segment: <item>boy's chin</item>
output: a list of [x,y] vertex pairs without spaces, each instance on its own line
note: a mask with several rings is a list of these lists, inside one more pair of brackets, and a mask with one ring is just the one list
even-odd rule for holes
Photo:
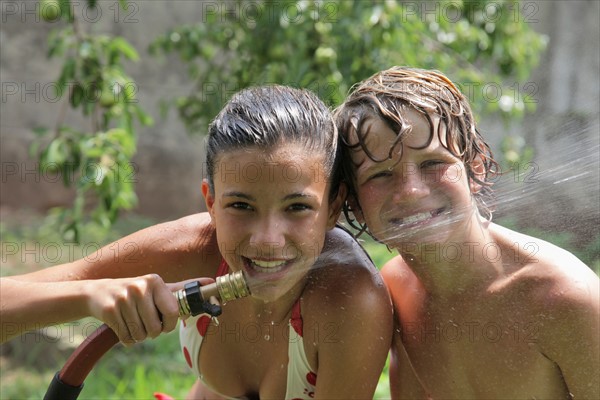
[[377,240],[391,248],[397,250],[402,253],[404,252],[423,251],[419,249],[429,248],[435,245],[441,245],[451,240],[451,231],[443,229],[422,229],[409,232],[401,231],[396,234],[390,234],[379,236],[375,236]]

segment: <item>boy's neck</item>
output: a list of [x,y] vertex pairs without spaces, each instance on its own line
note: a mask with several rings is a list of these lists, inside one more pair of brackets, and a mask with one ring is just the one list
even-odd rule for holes
[[444,297],[453,297],[486,289],[503,274],[501,257],[497,254],[500,250],[488,229],[490,223],[486,221],[479,223],[473,223],[470,228],[466,229],[460,240],[454,240],[443,243],[420,244],[417,251],[407,253],[399,252],[405,262],[411,269],[429,293]]

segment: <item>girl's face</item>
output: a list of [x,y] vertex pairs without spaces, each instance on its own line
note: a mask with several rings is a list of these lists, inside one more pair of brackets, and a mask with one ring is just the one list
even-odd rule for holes
[[[424,148],[430,137],[430,127],[425,117],[413,110],[409,110],[404,118],[412,127],[393,157],[383,162],[373,162],[362,150],[352,154],[356,176],[357,199],[362,212],[356,212],[359,222],[367,224],[371,233],[379,240],[396,249],[409,251],[425,243],[442,243],[451,240],[459,240],[458,234],[460,226],[472,217],[476,208],[473,202],[464,164],[450,153],[442,144],[436,133],[430,144]],[[365,125],[365,130],[370,129],[366,142],[368,148],[378,160],[387,158],[397,134],[382,120],[374,115]],[[438,130],[439,119],[434,116],[434,133]],[[445,131],[442,130],[441,138],[445,138]]]
[[291,291],[297,295],[303,284],[308,272],[320,254],[323,247],[326,231],[334,227],[341,208],[342,199],[341,194],[330,204],[328,196],[329,186],[322,167],[322,156],[309,152],[300,145],[291,144],[270,149],[256,147],[225,152],[217,158],[214,178],[214,194],[210,193],[207,182],[203,182],[203,191],[209,213],[216,228],[218,244],[222,255],[233,271],[244,270],[247,274],[253,297],[267,301],[272,301]]

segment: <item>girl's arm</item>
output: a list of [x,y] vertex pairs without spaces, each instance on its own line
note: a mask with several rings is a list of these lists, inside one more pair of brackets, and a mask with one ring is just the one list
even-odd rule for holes
[[212,226],[206,214],[197,214],[180,220],[154,226],[133,234],[117,241],[80,260],[31,273],[1,279],[1,303],[2,342],[25,331],[53,324],[66,322],[86,316],[94,316],[112,327],[124,343],[130,343],[174,329],[178,314],[177,304],[166,282],[175,282],[205,276],[213,276],[220,259]]
[[95,252],[72,262],[43,269],[27,274],[12,277],[13,279],[43,282],[67,281],[93,279],[134,277],[154,273],[158,274],[167,282],[174,282],[201,276],[208,276],[207,271],[212,272],[211,268],[219,264],[220,256],[213,227],[207,213],[201,213],[149,227],[120,239],[101,248]]
[[43,282],[21,281],[10,278],[0,278],[1,330],[1,343],[26,331],[38,329],[50,325],[67,322],[89,316],[95,317],[111,327],[123,343],[128,344],[143,340],[148,336],[154,338],[162,332],[169,332],[175,328],[178,318],[178,305],[171,291],[176,289],[174,285],[167,286],[157,274],[152,274],[134,278],[52,282]]

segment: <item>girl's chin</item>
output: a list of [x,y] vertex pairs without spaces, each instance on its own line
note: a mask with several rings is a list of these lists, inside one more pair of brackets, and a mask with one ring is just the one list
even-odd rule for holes
[[257,300],[261,301],[265,303],[272,303],[277,301],[281,299],[287,292],[281,288],[276,287],[274,288],[264,288],[257,290],[252,293],[252,297]]
[[299,285],[302,279],[298,280],[294,279],[293,281],[289,280],[269,281],[251,279],[248,282],[251,292],[252,297],[257,300],[267,303],[275,302],[282,299],[291,296],[295,292],[299,296],[302,289]]

